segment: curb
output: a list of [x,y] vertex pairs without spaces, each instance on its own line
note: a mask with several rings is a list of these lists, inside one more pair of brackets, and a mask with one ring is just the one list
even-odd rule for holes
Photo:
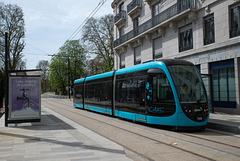
[[206,128],[213,129],[221,131],[229,132],[231,133],[240,134],[240,126],[234,126],[222,124],[215,123],[209,122],[208,123],[206,127]]

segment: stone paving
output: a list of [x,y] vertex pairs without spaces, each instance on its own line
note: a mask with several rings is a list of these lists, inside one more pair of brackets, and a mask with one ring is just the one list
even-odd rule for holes
[[37,123],[29,123],[13,124],[9,124],[9,127],[4,127],[4,115],[0,120],[0,161],[13,161],[48,160],[66,161],[71,160],[71,161],[92,160],[113,160],[126,161],[131,159],[126,157],[124,149],[119,145],[91,131],[53,111],[45,107],[42,107],[42,115],[41,122]]

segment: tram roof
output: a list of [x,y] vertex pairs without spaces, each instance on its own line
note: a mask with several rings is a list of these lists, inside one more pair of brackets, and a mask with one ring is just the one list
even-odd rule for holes
[[92,76],[86,78],[86,82],[87,81],[98,79],[109,77],[113,76],[114,72],[115,71],[111,71],[111,72],[104,73]]
[[[153,61],[137,65],[126,68],[120,69],[116,71],[116,75],[125,74],[125,73],[129,73],[137,71],[144,70],[152,68],[158,68],[160,66],[164,67],[174,65],[193,65],[192,63],[184,60],[174,59],[164,59],[157,61]],[[115,71],[111,71],[111,72],[104,73],[92,76],[85,78],[75,80],[74,83],[79,83],[81,82],[93,80],[103,78],[109,77],[113,76],[114,72]]]
[[155,61],[148,62],[141,64],[137,65],[126,68],[120,69],[116,71],[116,75],[125,74],[125,73],[129,73],[142,70],[153,68],[159,68],[161,65],[164,69],[164,67],[174,65],[193,65],[192,63],[184,60],[174,59],[161,59],[163,60]]

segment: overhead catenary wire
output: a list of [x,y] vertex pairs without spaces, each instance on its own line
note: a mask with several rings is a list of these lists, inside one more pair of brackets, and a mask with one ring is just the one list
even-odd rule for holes
[[[88,21],[90,19],[95,15],[104,4],[107,0],[100,0],[100,1],[97,6],[97,7],[94,8],[94,9],[89,15],[77,28],[65,42],[69,40],[71,40],[75,38],[77,36],[84,26]],[[56,56],[56,54],[51,55],[48,53],[29,43],[25,43],[28,45],[34,48],[44,54],[46,54],[42,56]],[[38,55],[40,56],[41,54],[25,53],[22,54],[27,55]],[[56,53],[60,50],[58,49]],[[3,46],[2,44],[1,46]]]
[[70,40],[71,40],[78,35],[81,30],[88,21],[90,19],[95,15],[104,4],[107,0],[101,0],[97,6],[90,14],[80,25],[73,33],[67,40],[67,41]]
[[[95,8],[89,15],[77,28],[65,42],[71,40],[72,40],[77,36],[84,26],[88,21],[90,19],[95,15],[104,4],[107,0],[101,0]],[[59,50],[59,49],[55,52],[56,54]]]
[[25,52],[21,53],[24,55],[28,55],[41,56],[48,56],[50,55],[46,55],[34,53],[23,53]]
[[43,53],[47,55],[48,55],[48,53],[42,50],[37,47],[36,47],[33,45],[29,43],[25,43],[30,46]]

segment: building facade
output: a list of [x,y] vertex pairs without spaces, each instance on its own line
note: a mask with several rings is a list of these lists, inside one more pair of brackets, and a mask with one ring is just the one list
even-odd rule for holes
[[216,111],[234,114],[240,114],[240,36],[240,0],[115,0],[111,3],[114,10],[114,45],[115,57],[114,59],[115,69],[119,69],[154,60],[169,59],[181,59],[189,61],[195,64],[203,76],[204,81],[211,101],[212,109]]

